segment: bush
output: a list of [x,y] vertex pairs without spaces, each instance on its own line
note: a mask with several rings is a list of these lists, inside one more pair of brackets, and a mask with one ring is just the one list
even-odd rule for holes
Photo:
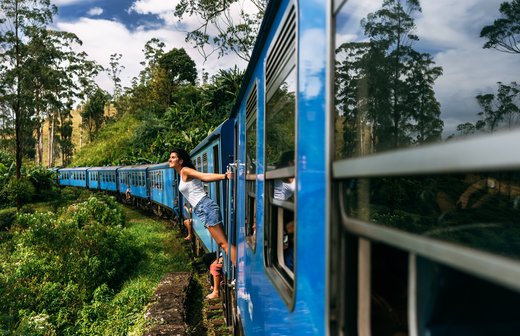
[[54,198],[58,192],[58,187],[56,183],[56,178],[55,174],[51,171],[41,166],[33,166],[28,168],[27,173],[27,177],[34,187],[35,188],[34,197],[35,200],[48,200]]
[[10,229],[16,218],[17,212],[15,208],[10,208],[6,209],[0,210],[0,231],[2,231]]
[[56,329],[49,320],[50,320],[49,315],[45,314],[40,314],[30,313],[29,315],[23,316],[14,334],[17,335],[43,336],[53,336],[57,335]]
[[18,198],[22,204],[30,202],[35,193],[35,189],[33,185],[28,178],[24,177],[19,179],[12,177],[4,188],[4,192],[6,193],[8,201],[12,204],[16,204]]
[[75,324],[83,305],[95,297],[95,289],[105,286],[111,290],[119,288],[128,277],[129,273],[142,257],[135,244],[123,228],[125,218],[121,206],[110,197],[90,197],[87,201],[69,206],[60,216],[54,213],[30,213],[20,214],[13,228],[13,235],[10,246],[11,253],[6,253],[4,260],[0,262],[0,280],[3,303],[0,307],[0,316],[20,312],[16,319],[21,322],[19,330],[24,335],[40,335],[32,330],[48,330],[41,335],[53,335],[53,329],[59,334],[76,334],[78,326]]

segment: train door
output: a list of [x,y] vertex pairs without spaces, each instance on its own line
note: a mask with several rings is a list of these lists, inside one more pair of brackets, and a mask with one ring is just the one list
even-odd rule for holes
[[296,110],[297,104],[296,41],[296,9],[293,5],[286,14],[285,23],[268,53],[266,60],[265,83],[265,105],[264,134],[265,143],[263,155],[265,172],[264,209],[264,260],[267,274],[290,310],[294,308],[295,300],[296,276],[295,271],[297,242],[295,238],[297,227],[296,209],[297,197],[294,192],[297,181],[296,153],[297,125]]

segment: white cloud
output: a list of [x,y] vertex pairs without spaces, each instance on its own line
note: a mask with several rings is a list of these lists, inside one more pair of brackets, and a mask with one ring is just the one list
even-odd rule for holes
[[64,6],[81,3],[89,3],[97,0],[51,0],[51,3],[58,6]]
[[132,5],[128,11],[133,11],[139,14],[161,14],[169,11],[173,11],[179,1],[177,0],[172,1],[156,0],[136,0]]
[[[444,0],[435,2],[431,1],[422,3],[423,15],[416,21],[417,27],[417,35],[421,38],[420,47],[428,48],[434,58],[435,64],[443,68],[443,74],[435,82],[436,95],[441,104],[442,117],[445,121],[445,134],[452,134],[457,125],[464,122],[473,122],[478,119],[477,112],[481,111],[474,97],[479,94],[496,92],[498,80],[507,83],[518,79],[518,75],[510,69],[518,68],[519,64],[517,56],[499,52],[492,49],[482,49],[486,39],[480,38],[480,31],[486,25],[492,24],[493,20],[499,16],[498,10],[501,0],[476,0],[470,1]],[[445,8],[450,8],[448,13]]]
[[98,16],[102,14],[103,13],[103,9],[99,7],[93,7],[95,8],[91,8],[88,12],[88,15],[93,16]]
[[[203,69],[211,75],[217,73],[219,69],[228,69],[236,64],[241,68],[245,68],[246,64],[234,55],[229,55],[220,59],[212,58],[204,64],[202,56],[190,45],[185,42],[185,33],[177,30],[171,26],[166,26],[154,29],[139,29],[132,31],[119,22],[92,18],[82,18],[69,22],[62,22],[57,18],[56,23],[57,29],[75,33],[83,43],[78,49],[88,53],[89,58],[108,68],[111,54],[118,53],[123,55],[119,63],[125,67],[120,76],[123,86],[130,87],[132,77],[137,77],[142,68],[140,62],[144,60],[143,48],[146,42],[155,37],[166,43],[165,52],[174,48],[184,48],[189,55],[196,63],[199,76],[200,77]],[[100,74],[97,79],[98,85],[112,94],[114,86],[107,74]]]

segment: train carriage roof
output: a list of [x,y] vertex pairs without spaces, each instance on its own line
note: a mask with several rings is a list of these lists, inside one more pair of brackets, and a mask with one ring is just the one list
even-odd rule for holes
[[198,152],[203,148],[204,148],[215,139],[219,137],[221,133],[225,131],[225,128],[230,127],[227,125],[233,124],[233,121],[232,121],[228,119],[223,122],[209,135],[194,148],[190,153],[191,156],[195,155]]
[[146,170],[150,167],[156,165],[154,164],[145,164],[141,165],[138,165],[122,166],[118,169],[119,171],[134,170]]
[[[170,168],[168,162],[163,162],[165,163],[160,163],[148,165],[148,170],[156,170],[161,169]],[[173,169],[172,167],[171,169]]]
[[105,167],[94,167],[88,168],[88,171],[111,171],[116,170],[122,166],[107,166]]
[[61,168],[59,169],[60,173],[62,171],[85,171],[89,169],[91,167],[73,167],[69,168]]

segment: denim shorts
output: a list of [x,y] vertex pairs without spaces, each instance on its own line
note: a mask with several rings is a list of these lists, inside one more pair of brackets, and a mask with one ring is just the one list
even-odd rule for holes
[[222,223],[221,213],[218,205],[212,199],[205,195],[197,204],[193,210],[193,212],[201,221],[206,228],[212,226],[218,225],[218,224]]

